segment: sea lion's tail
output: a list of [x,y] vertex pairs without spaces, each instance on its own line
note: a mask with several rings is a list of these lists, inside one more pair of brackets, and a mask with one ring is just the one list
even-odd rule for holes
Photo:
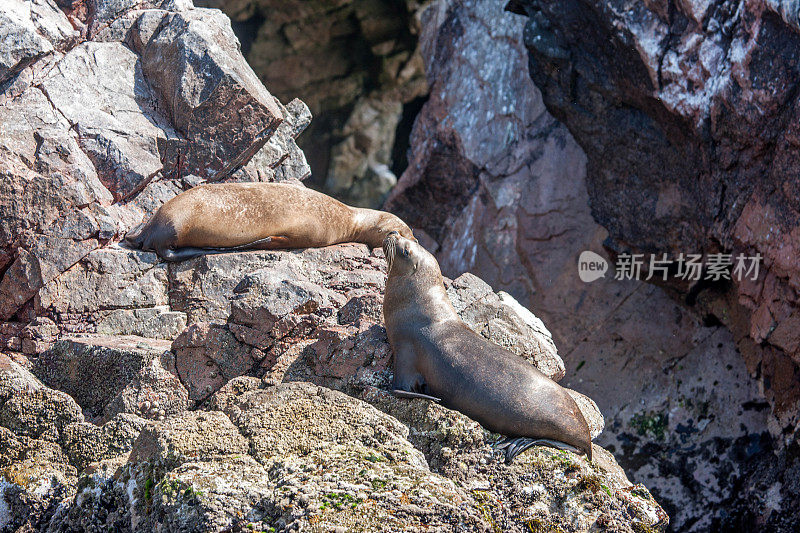
[[126,233],[123,239],[122,243],[130,248],[139,249],[143,249],[143,232],[145,224],[144,221]]

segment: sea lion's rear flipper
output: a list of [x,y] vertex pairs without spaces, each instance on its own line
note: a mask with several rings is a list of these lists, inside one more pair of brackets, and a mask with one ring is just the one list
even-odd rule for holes
[[578,448],[562,442],[550,439],[540,438],[519,437],[517,438],[505,438],[492,445],[495,450],[501,450],[505,451],[505,463],[510,464],[516,456],[533,446],[546,446],[558,449],[570,451],[580,454],[583,453]]
[[438,403],[441,402],[441,399],[436,397],[420,393],[413,392],[396,389],[393,391],[394,395],[401,398],[416,399],[425,399],[433,401]]

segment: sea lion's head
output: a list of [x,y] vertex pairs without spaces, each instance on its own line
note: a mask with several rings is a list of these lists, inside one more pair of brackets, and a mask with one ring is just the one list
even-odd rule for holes
[[401,236],[414,242],[418,242],[409,226],[394,214],[386,212],[380,212],[380,216],[377,224],[379,233],[381,237],[381,243],[385,242],[385,238],[393,233],[397,233]]
[[416,241],[412,231],[400,218],[393,214],[384,211],[364,208],[352,208],[355,214],[354,217],[355,231],[353,240],[357,242],[362,242],[368,245],[372,249],[381,247],[389,234],[395,232],[408,239]]
[[422,247],[413,237],[409,238],[396,231],[391,231],[384,240],[383,248],[388,264],[388,276],[392,278],[405,276],[426,277],[432,276],[441,281],[441,272],[435,257]]

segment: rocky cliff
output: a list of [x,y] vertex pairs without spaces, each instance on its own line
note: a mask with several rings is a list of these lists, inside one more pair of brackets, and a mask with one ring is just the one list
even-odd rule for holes
[[564,123],[585,149],[588,159],[587,185],[594,217],[610,232],[609,246],[616,251],[633,251],[710,254],[714,252],[760,254],[765,272],[755,280],[674,287],[708,314],[731,329],[750,372],[757,375],[785,436],[794,433],[800,411],[800,343],[796,329],[800,270],[798,256],[800,183],[797,179],[795,78],[800,29],[794,7],[780,2],[675,4],[657,3],[647,6],[614,6],[603,2],[571,3],[549,6],[535,2],[512,2],[511,9],[530,15],[524,31],[531,73],[552,113]]
[[[635,480],[646,482],[669,511],[675,530],[794,530],[799,489],[792,473],[797,468],[795,435],[797,373],[793,321],[796,291],[797,178],[791,170],[794,61],[791,43],[798,36],[787,12],[765,5],[683,3],[515,2],[510,7],[530,17],[502,13],[494,2],[438,1],[422,15],[421,48],[432,93],[413,129],[409,165],[386,205],[425,233],[445,272],[452,276],[468,270],[510,293],[546,320],[564,357],[569,385],[595,398],[612,429],[599,436]],[[611,277],[584,284],[577,275],[578,255],[588,249],[608,256],[618,252],[761,254],[764,260],[758,281],[657,285]]]
[[[381,317],[385,262],[381,251],[351,244],[312,250],[220,254],[166,266],[153,254],[123,249],[115,244],[125,232],[177,193],[203,182],[226,180],[271,181],[304,179],[310,171],[295,139],[311,121],[307,105],[296,99],[284,105],[269,93],[246,63],[226,15],[179,0],[13,0],[0,5],[4,43],[0,61],[0,385],[0,531],[247,531],[304,530],[623,531],[662,530],[669,519],[644,486],[630,483],[610,453],[596,445],[594,464],[567,453],[537,447],[509,467],[496,459],[490,445],[494,437],[462,415],[421,400],[397,400],[388,393],[392,356]],[[498,292],[470,273],[446,281],[450,297],[465,323],[492,341],[510,348],[554,378],[561,379],[566,371],[547,327],[508,293]],[[604,421],[592,399],[573,391],[596,436],[603,430]]]
[[290,99],[301,95],[316,117],[308,133],[299,141],[314,171],[310,184],[353,205],[379,207],[397,180],[395,173],[404,156],[405,132],[427,90],[421,57],[418,50],[419,14],[427,2],[383,0],[203,0],[197,4],[224,9],[234,22],[234,28],[243,40],[245,57],[265,84],[280,98]]

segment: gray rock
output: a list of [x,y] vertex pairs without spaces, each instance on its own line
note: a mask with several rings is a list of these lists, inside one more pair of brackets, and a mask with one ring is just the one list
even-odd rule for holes
[[[141,15],[141,11],[145,9],[175,11],[187,11],[194,7],[191,0],[92,0],[93,8],[92,26],[90,30],[93,40],[109,40],[103,38],[104,31],[122,22],[119,26],[129,29],[134,20]],[[119,33],[119,38],[114,40],[123,40],[125,37],[124,33]]]
[[115,475],[128,459],[126,454],[91,464],[82,472],[75,496],[70,505],[61,506],[49,521],[48,533],[59,531],[90,531],[100,529],[115,531],[131,531],[131,520],[130,511],[127,505],[127,487],[116,480]]
[[249,440],[251,453],[260,462],[268,466],[292,456],[312,454],[333,446],[349,443],[358,447],[371,448],[390,460],[405,462],[419,468],[427,469],[427,465],[422,455],[405,441],[409,429],[373,408],[339,392],[303,383],[291,383],[265,389],[247,392],[228,405],[226,412],[239,429]]
[[8,318],[35,295],[42,286],[52,280],[98,245],[94,238],[100,236],[101,225],[107,229],[108,219],[104,218],[102,204],[111,203],[112,197],[100,182],[91,162],[82,151],[74,133],[69,130],[69,122],[58,113],[39,89],[31,88],[18,97],[0,102],[0,112],[6,125],[0,133],[0,147],[3,153],[0,162],[0,266],[12,261],[13,265],[0,282],[0,318]]
[[218,179],[225,176],[236,167],[245,164],[275,132],[284,117],[279,104],[260,82],[240,53],[238,42],[231,29],[229,19],[218,11],[197,9],[179,13],[167,13],[149,40],[139,36],[143,71],[160,96],[175,126],[185,137],[187,141],[163,142],[161,152],[167,174],[181,176],[189,174]]
[[45,387],[30,371],[14,361],[5,354],[0,353],[0,406],[15,395],[26,391],[31,392]]
[[285,108],[285,118],[274,134],[264,146],[253,157],[244,169],[255,177],[254,181],[280,181],[297,180],[302,181],[310,175],[311,171],[303,152],[297,145],[295,141],[298,135],[307,128],[311,121],[311,113],[307,105],[299,99],[293,99]]
[[[312,282],[287,278],[285,274],[264,269],[245,276],[234,289],[234,293],[248,293],[232,300],[231,316],[238,323],[251,326],[258,325],[261,329],[270,330],[278,320],[290,314],[308,314],[324,307],[330,307],[333,302],[341,302],[341,298],[333,292]],[[253,309],[258,311],[257,316],[252,316]]]
[[[140,214],[136,219],[135,224],[129,225],[128,230],[140,222],[144,222],[150,216],[164,203],[185,190],[180,183],[173,180],[158,179],[149,183],[130,203],[136,206],[144,215]],[[191,186],[197,185],[193,183]]]
[[0,408],[0,425],[9,429],[16,435],[59,443],[63,437],[65,427],[71,424],[85,421],[79,406],[68,394],[43,387],[35,390],[25,390],[17,393],[6,401]]
[[231,300],[235,295],[234,290],[243,280],[247,274],[259,271],[267,272],[276,279],[285,279],[302,281],[307,279],[305,262],[293,253],[281,252],[256,252],[258,253],[212,255],[176,264],[170,271],[171,300],[173,309],[186,312],[190,322],[205,320],[226,320],[231,312]]
[[[449,481],[430,472],[421,454],[405,438],[409,429],[365,403],[337,392],[298,382],[246,393],[235,400],[228,410],[231,418],[250,442],[251,455],[270,473],[270,481],[275,483],[273,496],[265,502],[273,512],[271,524],[283,523],[295,528],[305,528],[315,521],[327,529],[361,527],[367,530],[391,528],[416,529],[424,521],[431,527],[453,527],[460,522],[480,528],[484,525],[470,505],[468,497]],[[435,509],[430,515],[421,509]],[[467,505],[458,508],[457,501]],[[366,504],[367,498],[376,503]],[[327,465],[321,469],[313,465]]]
[[123,414],[115,417],[101,426],[85,422],[70,424],[64,428],[62,442],[70,463],[80,471],[84,470],[89,464],[122,455],[130,452],[136,439],[147,422],[137,416],[128,414]]
[[169,343],[136,337],[90,337],[86,338],[69,338],[56,342],[52,349],[40,355],[35,362],[35,372],[48,386],[68,393],[76,400],[88,417],[99,419],[104,413],[108,404],[120,394],[133,382],[138,380],[147,367],[165,351],[169,349]]
[[17,248],[17,257],[0,282],[0,294],[9,296],[0,309],[0,317],[8,318],[24,304],[34,297],[40,289],[57,278],[62,273],[99,246],[95,239],[78,241],[45,235],[32,235],[26,247]]
[[[37,87],[30,88],[14,98],[0,99],[0,112],[3,116],[5,125],[0,134],[0,146],[5,151],[1,160],[4,165],[15,166],[15,161],[21,161],[29,171],[34,170],[43,175],[35,183],[29,183],[17,179],[3,187],[14,187],[20,203],[15,212],[4,213],[3,224],[5,231],[18,232],[26,228],[21,221],[27,221],[28,226],[42,230],[60,223],[58,213],[69,217],[67,206],[79,208],[95,202],[107,205],[112,201],[112,196],[98,180],[94,166],[81,149],[76,134],[70,130],[71,124],[51,103],[45,94]],[[43,204],[32,204],[33,197]],[[40,218],[35,218],[27,213],[37,213]],[[3,191],[3,200],[7,201],[7,192]]]
[[126,309],[116,309],[98,318],[97,333],[105,335],[134,335],[156,339],[174,339],[186,326],[187,322],[186,313],[170,311],[168,306],[159,306],[150,308]]
[[156,254],[118,248],[102,248],[94,251],[87,256],[42,289],[37,302],[39,309],[50,309],[58,313],[86,313],[101,309],[129,308],[163,306],[168,305],[167,286],[167,266],[163,263],[159,263]]
[[58,444],[45,440],[33,439],[29,437],[16,435],[10,430],[0,425],[0,468],[5,469],[22,461],[27,458],[33,462],[48,462],[60,464],[68,464],[68,459]]
[[51,519],[49,524],[48,533],[65,530],[78,531],[92,531],[92,529],[108,529],[114,531],[131,531],[131,516],[128,504],[128,487],[120,482],[116,476],[127,460],[127,455],[121,455],[116,457],[91,464],[82,472],[75,496],[70,505],[61,506]]
[[4,531],[31,531],[44,530],[51,518],[62,507],[68,505],[77,483],[75,468],[67,463],[66,458],[58,446],[51,442],[11,434],[7,429],[0,427],[0,463],[4,466],[0,479],[0,527]]
[[274,169],[274,180],[278,182],[294,180],[304,180],[311,176],[311,168],[307,161],[304,153],[293,139],[289,139],[286,143],[287,152],[285,157],[281,157],[278,164]]
[[30,10],[33,23],[38,33],[50,42],[56,50],[63,52],[78,39],[79,33],[75,30],[64,12],[60,9],[53,0],[30,0]]
[[385,263],[378,255],[370,254],[365,246],[350,244],[298,251],[257,252],[241,254],[227,254],[211,255],[177,264],[170,270],[171,302],[173,310],[186,312],[190,322],[204,320],[224,321],[231,315],[231,299],[244,297],[233,292],[241,282],[240,291],[246,291],[249,285],[268,280],[286,280],[289,284],[310,283],[320,286],[315,291],[322,300],[316,303],[323,305],[342,305],[349,299],[344,295],[351,291],[374,292],[383,288]]
[[226,411],[230,403],[236,401],[236,398],[246,392],[262,388],[262,381],[256,377],[246,376],[240,376],[229,381],[210,398],[207,406],[209,410]]
[[[526,453],[510,468],[493,459],[486,461],[488,435],[479,425],[460,414],[420,400],[399,402],[384,392],[365,399],[384,409],[389,409],[399,420],[345,394],[304,383],[291,383],[258,390],[258,380],[238,380],[215,398],[224,411],[185,412],[164,421],[147,424],[133,443],[127,463],[124,454],[144,421],[127,415],[99,427],[81,422],[66,425],[62,442],[67,454],[48,442],[16,436],[0,427],[0,466],[13,462],[22,452],[38,458],[25,464],[28,471],[48,473],[48,486],[34,476],[39,487],[49,487],[33,501],[14,480],[0,485],[14,524],[30,521],[36,528],[57,530],[67,526],[87,530],[111,527],[127,530],[157,530],[160,526],[191,531],[218,529],[240,525],[268,531],[269,527],[306,528],[316,525],[325,529],[363,527],[368,530],[395,528],[406,530],[426,527],[441,530],[490,530],[489,522],[510,530],[530,519],[530,504],[541,500],[548,511],[536,521],[563,528],[570,522],[580,531],[589,530],[598,515],[604,514],[613,531],[632,531],[630,522],[650,527],[665,516],[643,486],[632,486],[608,453],[596,448],[596,467],[570,455],[538,447]],[[74,500],[66,490],[75,485],[75,467],[65,464],[66,457],[83,470]],[[436,464],[439,474],[432,473],[416,445]]]
[[491,341],[523,357],[556,382],[565,376],[565,365],[559,356],[551,335],[538,318],[506,293],[495,294],[490,286],[472,274],[464,273],[447,285],[448,295],[462,318],[468,326]]
[[165,531],[224,531],[241,523],[254,529],[269,530],[268,524],[277,507],[274,502],[280,501],[275,485],[270,480],[269,472],[248,455],[237,454],[199,461],[185,463],[174,469],[153,488],[149,508],[146,502],[136,508],[142,514],[140,527],[149,529],[163,527]]
[[215,411],[188,411],[160,423],[151,423],[142,430],[133,447],[130,457],[130,463],[146,462],[167,469],[171,469],[194,459],[203,460],[214,456],[227,455],[246,455],[248,451],[248,442],[224,413]]
[[302,100],[295,98],[286,105],[287,117],[285,124],[281,124],[281,127],[287,137],[295,139],[309,126],[312,120],[312,114],[308,106]]
[[0,7],[0,41],[3,45],[0,55],[0,85],[24,68],[44,55],[53,52],[57,47],[61,47],[77,37],[77,32],[72,28],[63,12],[51,0],[6,0]]
[[605,427],[605,423],[604,418],[598,406],[592,399],[585,395],[568,388],[566,390],[578,405],[590,429],[591,438],[594,439],[601,433]]
[[104,420],[108,420],[120,413],[133,413],[143,418],[160,420],[167,416],[171,416],[186,410],[190,405],[188,392],[178,377],[173,354],[165,351],[160,357],[152,359],[104,408]]
[[159,155],[158,140],[177,135],[165,118],[158,113],[154,94],[144,77],[139,57],[123,44],[114,42],[86,42],[72,49],[43,80],[41,86],[54,106],[75,126],[81,143],[97,169],[101,180],[118,200],[129,196],[143,187],[162,167]]
[[0,16],[0,36],[3,42],[7,43],[0,54],[0,82],[4,82],[19,71],[42,55],[53,50],[53,45],[37,33],[31,18],[30,3],[19,0],[13,0],[3,4]]

